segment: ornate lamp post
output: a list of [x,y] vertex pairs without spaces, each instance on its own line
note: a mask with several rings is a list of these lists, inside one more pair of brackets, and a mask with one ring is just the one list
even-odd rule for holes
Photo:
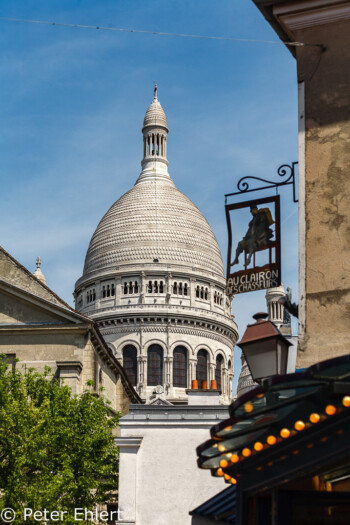
[[288,349],[291,344],[280,332],[273,322],[266,320],[268,314],[260,312],[253,316],[256,322],[247,326],[247,328],[241,340],[238,345],[242,350],[254,381],[261,382],[262,379],[275,375],[285,374],[287,369]]

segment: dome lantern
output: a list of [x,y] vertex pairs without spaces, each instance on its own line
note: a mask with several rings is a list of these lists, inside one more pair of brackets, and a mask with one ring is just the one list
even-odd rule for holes
[[142,167],[142,174],[151,172],[161,172],[163,175],[168,173],[167,169],[168,163],[166,155],[167,153],[167,137],[168,131],[166,115],[158,99],[157,92],[157,86],[155,83],[154,90],[154,97],[146,112],[143,124],[142,132],[143,134],[143,159],[141,163]]

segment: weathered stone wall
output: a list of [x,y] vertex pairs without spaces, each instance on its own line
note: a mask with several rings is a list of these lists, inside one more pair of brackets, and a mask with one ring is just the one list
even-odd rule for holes
[[295,31],[296,40],[326,45],[325,52],[318,47],[297,48],[298,80],[304,82],[305,110],[305,250],[305,268],[301,268],[301,275],[305,274],[305,297],[301,297],[300,302],[305,301],[305,328],[301,336],[297,366],[302,367],[339,355],[349,353],[350,301],[350,88],[350,20],[336,23],[329,23]]

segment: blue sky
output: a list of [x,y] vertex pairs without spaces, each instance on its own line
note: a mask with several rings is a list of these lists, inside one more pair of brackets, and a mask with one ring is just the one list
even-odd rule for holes
[[[153,82],[157,81],[159,99],[166,111],[170,131],[168,143],[169,172],[178,188],[191,198],[204,214],[216,235],[225,261],[227,241],[223,194],[235,191],[235,185],[242,176],[253,175],[270,179],[277,178],[276,171],[280,164],[297,160],[297,88],[295,59],[283,45],[204,40],[70,28],[0,21],[0,43],[1,179],[0,244],[30,270],[34,272],[36,255],[40,255],[48,285],[71,305],[75,281],[81,274],[88,243],[98,222],[113,202],[132,186],[139,174],[142,151],[142,121],[153,94]],[[166,0],[41,1],[11,2],[2,0],[0,4],[0,16],[77,24],[279,41],[251,0]],[[282,191],[282,271],[284,285],[293,287],[293,296],[297,300],[298,275],[297,234],[297,205],[292,203],[291,186]],[[255,311],[266,310],[263,291],[237,295],[232,305],[241,336]],[[239,349],[235,354],[236,382],[239,374]]]

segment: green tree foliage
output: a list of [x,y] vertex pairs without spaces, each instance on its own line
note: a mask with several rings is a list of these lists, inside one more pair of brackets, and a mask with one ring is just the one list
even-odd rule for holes
[[[110,410],[103,399],[87,391],[80,396],[72,397],[70,389],[49,376],[49,369],[42,375],[32,369],[25,373],[10,369],[0,355],[0,510],[7,507],[13,508],[17,514],[16,523],[23,523],[23,511],[25,507],[37,510],[45,509],[67,511],[63,523],[74,523],[74,508],[94,509],[97,504],[105,502],[116,492],[118,473],[118,450],[113,441],[112,432],[118,423],[117,417],[111,417]],[[24,523],[31,523],[28,519]]]

